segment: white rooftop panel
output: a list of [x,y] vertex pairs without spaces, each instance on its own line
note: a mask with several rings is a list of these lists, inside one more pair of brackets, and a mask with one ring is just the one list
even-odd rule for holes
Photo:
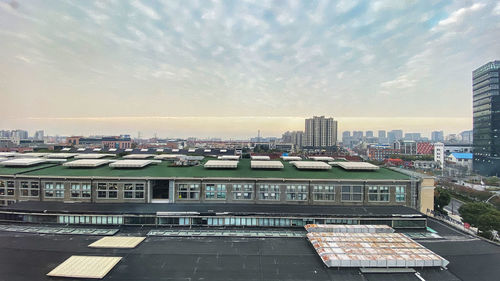
[[77,160],[69,162],[64,163],[63,166],[70,167],[77,167],[88,168],[97,167],[109,163],[109,161],[108,160],[94,159],[79,159],[81,160]]
[[71,256],[58,266],[47,274],[47,276],[59,277],[82,278],[88,278],[101,279],[106,276],[109,271],[121,260],[121,257],[90,256]]
[[126,159],[145,159],[153,157],[155,155],[149,154],[129,154],[131,155],[127,155],[122,158]]
[[338,162],[338,164],[336,164],[346,170],[377,170],[380,168],[379,167],[370,163],[364,162]]
[[172,152],[179,152],[179,149],[172,149]]
[[0,165],[5,166],[17,166],[22,167],[31,166],[43,163],[47,162],[46,161],[46,159],[34,158],[16,158],[14,159],[8,160],[0,162]]
[[145,240],[145,237],[120,236],[110,236],[112,237],[107,236],[109,237],[104,237],[99,240],[94,242],[87,247],[94,248],[134,248],[144,240]]
[[8,158],[0,157],[0,162],[8,160]]
[[86,154],[80,154],[75,156],[75,159],[98,159],[111,156],[114,156],[114,154],[107,154],[93,153],[90,153]]
[[144,148],[139,151],[144,152],[148,152],[149,150],[150,149]]
[[221,160],[208,160],[204,165],[205,168],[237,168],[238,162],[239,161]]
[[251,168],[254,169],[280,169],[284,168],[284,165],[279,161],[264,161],[252,160],[251,163]]
[[240,156],[238,155],[221,155],[223,156],[218,156],[218,159],[221,160],[239,160],[240,158]]
[[301,161],[302,159],[301,157],[297,156],[281,156],[281,158],[285,161]]
[[93,150],[94,152],[98,152],[102,150],[101,148],[94,148]]
[[268,156],[264,156],[252,155],[251,158],[253,160],[270,160],[270,157]]
[[327,161],[332,161],[336,160],[332,157],[320,156],[312,156],[308,158],[315,160],[313,161],[322,161],[329,162]]
[[153,160],[119,160],[109,164],[110,167],[115,168],[141,168],[153,163]]
[[163,148],[160,148],[156,149],[156,152],[162,152],[165,150]]
[[210,153],[211,151],[211,149],[205,149],[204,152],[206,153]]
[[64,148],[60,151],[69,151],[72,149],[70,148]]
[[19,153],[15,152],[0,152],[0,157],[12,157],[17,155]]
[[25,153],[23,154],[19,154],[15,156],[17,157],[21,157],[25,158],[30,157],[43,157],[51,153]]
[[223,153],[227,152],[227,150],[225,149],[221,149],[220,152]]
[[331,166],[323,162],[309,161],[291,161],[293,162],[289,162],[293,165],[298,169],[303,169],[322,170],[326,170],[331,169]]
[[115,148],[111,148],[107,151],[114,152],[118,150]]
[[131,152],[134,150],[130,148],[127,149],[125,149],[125,152]]
[[197,149],[192,148],[188,149],[188,151],[189,153],[193,153],[197,151],[195,150]]
[[178,154],[161,154],[163,155],[158,155],[154,157],[154,159],[161,160],[169,160],[178,159],[184,157],[186,157],[186,155]]
[[71,158],[77,155],[78,154],[72,153],[53,153],[46,155],[47,158],[51,158],[62,159],[60,158],[64,159]]
[[85,148],[78,148],[77,151],[84,151],[87,149]]

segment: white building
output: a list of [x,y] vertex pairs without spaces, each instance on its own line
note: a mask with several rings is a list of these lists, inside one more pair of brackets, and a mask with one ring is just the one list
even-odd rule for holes
[[434,161],[439,163],[441,168],[444,166],[445,155],[444,148],[445,150],[445,146],[444,143],[439,142],[434,144]]

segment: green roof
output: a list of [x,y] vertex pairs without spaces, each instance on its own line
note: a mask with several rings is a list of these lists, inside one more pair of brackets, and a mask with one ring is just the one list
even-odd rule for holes
[[[250,159],[240,159],[237,169],[205,169],[202,165],[185,167],[169,167],[167,162],[163,162],[158,164],[152,164],[146,167],[137,169],[125,169],[111,168],[107,165],[94,168],[70,168],[59,165],[44,168],[36,170],[30,170],[24,171],[20,168],[12,168],[9,174],[13,174],[13,169],[20,169],[14,173],[33,176],[83,177],[133,177],[142,178],[147,177],[168,178],[172,177],[191,178],[266,178],[309,179],[371,179],[394,180],[408,180],[411,178],[404,174],[384,168],[374,171],[347,171],[337,167],[333,167],[329,170],[298,170],[294,166],[287,162],[283,162],[285,168],[278,170],[250,169]],[[0,168],[0,175],[5,174],[2,171],[7,168]]]
[[49,167],[58,166],[58,164],[54,164],[46,163],[48,164],[43,164],[26,167],[6,167],[0,166],[0,175],[11,175],[20,174],[35,170],[42,169]]

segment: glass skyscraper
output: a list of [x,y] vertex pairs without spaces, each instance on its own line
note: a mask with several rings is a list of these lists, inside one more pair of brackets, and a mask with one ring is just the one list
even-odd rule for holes
[[500,61],[496,60],[486,64],[473,71],[473,144],[474,148],[473,165],[473,169],[480,174],[485,176],[500,175],[500,89],[499,85],[500,73]]

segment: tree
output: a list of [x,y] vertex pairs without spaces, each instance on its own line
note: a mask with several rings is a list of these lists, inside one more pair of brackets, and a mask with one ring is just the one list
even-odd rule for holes
[[482,202],[475,202],[473,203],[467,203],[462,205],[458,210],[464,222],[466,222],[473,226],[478,227],[479,223],[479,217],[486,214],[490,212],[496,212],[496,211],[492,205]]
[[444,209],[444,207],[448,205],[451,201],[451,197],[450,193],[446,190],[441,188],[436,188],[435,192],[434,201],[434,209],[442,213],[447,214],[447,213]]
[[493,211],[488,211],[488,212],[479,216],[478,221],[478,229],[481,231],[488,232],[492,230],[500,231],[500,212],[495,210],[491,210]]

